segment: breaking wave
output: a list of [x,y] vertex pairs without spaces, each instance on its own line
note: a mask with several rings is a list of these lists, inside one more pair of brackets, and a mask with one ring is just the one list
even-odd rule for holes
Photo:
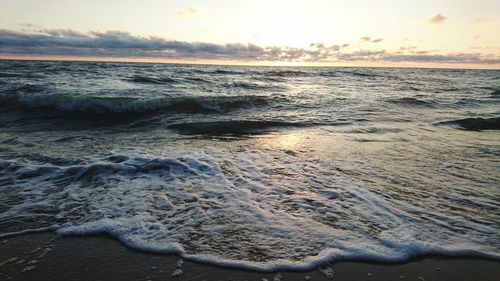
[[67,112],[91,112],[99,114],[115,113],[163,111],[192,113],[203,112],[222,112],[257,106],[262,106],[268,104],[273,98],[262,96],[172,96],[154,99],[148,98],[121,97],[107,96],[80,96],[61,94],[44,95],[30,94],[13,94],[9,95],[0,96],[0,100],[8,101],[22,108],[50,108]]
[[[9,207],[0,214],[0,227],[3,237],[23,231],[27,225],[33,230],[54,230],[61,235],[80,235],[102,233],[112,235],[131,248],[158,253],[177,253],[188,259],[216,264],[257,270],[296,269],[309,269],[326,261],[351,259],[389,261],[401,261],[424,254],[469,255],[500,258],[491,248],[479,246],[497,235],[494,227],[454,217],[437,209],[409,212],[409,206],[391,198],[383,197],[337,170],[329,163],[315,159],[305,160],[281,151],[236,149],[232,150],[175,148],[157,156],[120,152],[79,164],[53,165],[13,160],[1,160],[0,165],[1,189],[16,189],[0,198],[2,204]],[[477,198],[482,195],[470,191],[467,196]]]

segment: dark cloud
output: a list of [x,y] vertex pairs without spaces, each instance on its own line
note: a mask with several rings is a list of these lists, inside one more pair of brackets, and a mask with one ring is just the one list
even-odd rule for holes
[[[36,28],[36,30],[24,31],[0,30],[0,54],[9,55],[60,55],[71,56],[116,57],[121,58],[134,57],[179,59],[204,60],[272,61],[340,62],[345,61],[428,62],[499,64],[500,60],[498,57],[464,53],[454,54],[437,54],[433,51],[418,50],[412,46],[403,47],[395,52],[389,52],[385,50],[364,50],[348,51],[349,44],[335,45],[329,45],[322,43],[313,43],[307,48],[302,48],[275,46],[264,47],[248,43],[219,44],[202,42],[191,42],[168,40],[154,36],[150,37],[135,36],[127,32],[120,31],[92,32],[84,33],[72,30]],[[366,37],[363,41],[376,43],[383,40]]]
[[47,54],[51,55],[56,54],[77,54],[81,52],[85,54],[91,53],[98,56],[131,56],[174,57],[198,57],[202,58],[214,56],[226,56],[229,58],[243,58],[247,57],[252,58],[259,55],[265,51],[261,47],[251,44],[230,44],[194,43],[179,41],[169,41],[156,37],[144,37],[134,36],[127,32],[117,31],[97,32],[84,33],[68,30],[40,30],[36,33],[28,33],[5,30],[0,30],[0,51],[4,52],[22,54],[33,54],[42,55]]
[[54,29],[37,29],[36,32],[22,32],[6,30],[0,30],[0,52],[13,54],[60,55],[84,55],[105,56],[182,58],[199,59],[261,60],[324,60],[331,56],[345,46],[337,45],[311,44],[311,50],[301,48],[281,47],[263,47],[248,43],[219,44],[200,42],[170,41],[157,37],[147,37],[135,36],[127,32],[117,31],[100,32],[96,31],[85,33],[70,30]]

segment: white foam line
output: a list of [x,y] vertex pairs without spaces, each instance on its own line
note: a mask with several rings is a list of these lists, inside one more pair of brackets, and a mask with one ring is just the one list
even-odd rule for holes
[[46,227],[34,229],[28,229],[20,231],[15,232],[11,232],[0,234],[0,239],[3,238],[13,237],[18,236],[30,234],[46,232],[50,232],[55,230],[59,227],[55,226],[49,226],[51,227]]
[[262,272],[272,272],[280,270],[305,271],[312,270],[328,263],[346,261],[376,262],[391,263],[399,263],[408,261],[414,258],[436,255],[451,257],[474,257],[500,260],[500,254],[483,252],[473,249],[455,249],[437,246],[431,247],[424,247],[413,244],[407,245],[397,245],[400,247],[405,247],[411,250],[411,252],[402,251],[401,257],[389,257],[378,254],[363,252],[344,254],[334,253],[335,249],[329,250],[325,250],[317,256],[307,258],[303,261],[298,262],[282,261],[275,261],[267,263],[260,263],[248,261],[233,260],[218,258],[208,255],[187,254],[182,250],[182,246],[178,245],[156,247],[152,246],[145,246],[126,238],[122,237],[111,231],[100,231],[95,229],[85,233],[71,230],[56,231],[57,234],[64,236],[83,236],[91,234],[107,234],[117,239],[127,247],[142,252],[158,254],[175,254],[180,256],[184,259],[205,264],[231,268],[248,270]]

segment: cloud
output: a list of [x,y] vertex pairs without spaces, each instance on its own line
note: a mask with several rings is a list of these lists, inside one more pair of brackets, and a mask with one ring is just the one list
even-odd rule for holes
[[296,60],[324,60],[340,50],[344,46],[338,45],[313,44],[311,50],[302,48],[284,47],[263,47],[248,43],[240,43],[220,44],[201,42],[190,42],[170,40],[152,36],[148,37],[135,36],[127,32],[119,31],[108,31],[104,32],[94,31],[86,33],[71,30],[55,29],[38,29],[32,32],[24,32],[5,30],[0,30],[0,52],[11,54],[62,55],[83,55],[125,57],[149,57],[172,58],[208,59],[249,60],[285,60],[289,61]]
[[402,46],[400,47],[400,51],[411,51],[417,49],[417,47],[412,45],[408,45],[406,46]]
[[197,14],[200,13],[201,9],[198,5],[191,4],[186,7],[185,8],[176,10],[175,15],[180,17],[187,16],[192,16]]
[[373,39],[371,37],[363,36],[365,37],[361,37],[361,41],[373,43],[378,43],[384,40],[383,38],[379,38]]
[[443,24],[447,19],[447,17],[439,13],[429,18],[427,22],[431,24]]
[[383,60],[383,56],[386,54],[386,50],[380,50],[376,51],[368,50],[359,50],[361,51],[356,51],[349,53],[343,53],[338,55],[337,58],[342,61],[379,61]]
[[467,63],[476,64],[500,64],[500,58],[491,57],[487,57],[477,53],[449,53],[447,54],[408,54],[404,55],[394,54],[388,54],[382,58],[384,61],[397,62],[422,62],[426,63],[430,62],[435,63],[454,63],[469,64]]
[[[341,62],[358,61],[381,62],[434,62],[457,63],[500,64],[500,58],[492,55],[457,53],[442,54],[434,51],[418,50],[413,46],[403,47],[394,52],[383,50],[352,50],[348,48],[349,44],[331,45],[319,42],[310,44],[308,48],[302,48],[282,46],[260,46],[250,43],[237,43],[219,44],[204,42],[192,42],[169,40],[153,36],[148,37],[138,36],[122,31],[100,31],[82,32],[65,29],[50,29],[39,28],[31,31],[0,30],[0,54],[7,55],[27,55],[48,56],[57,55],[86,57],[105,57],[128,58],[134,57],[200,60],[255,61],[293,61],[316,62]],[[379,40],[370,38],[367,42],[373,42]]]

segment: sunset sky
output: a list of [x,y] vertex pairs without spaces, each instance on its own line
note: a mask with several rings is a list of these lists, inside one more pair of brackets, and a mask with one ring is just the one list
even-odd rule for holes
[[364,1],[358,0],[311,0],[307,1],[263,0],[234,1],[222,0],[181,1],[174,0],[0,0],[0,58],[46,58],[177,62],[282,65],[329,65],[459,67],[500,68],[500,0],[425,0],[417,1],[395,0]]

